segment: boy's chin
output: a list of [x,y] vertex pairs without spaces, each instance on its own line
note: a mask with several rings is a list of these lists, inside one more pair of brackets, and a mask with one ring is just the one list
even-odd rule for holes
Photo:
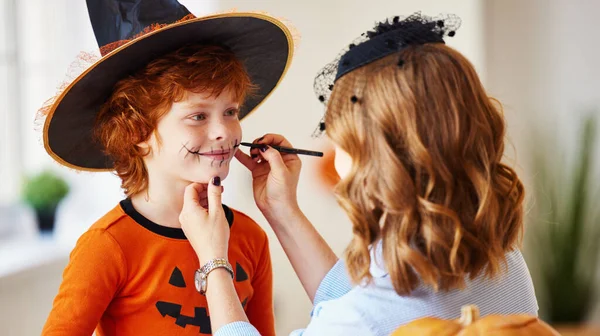
[[229,174],[229,169],[216,169],[213,171],[207,171],[203,172],[203,174],[196,176],[191,176],[187,179],[188,181],[203,184],[208,184],[214,176],[219,176],[222,182]]

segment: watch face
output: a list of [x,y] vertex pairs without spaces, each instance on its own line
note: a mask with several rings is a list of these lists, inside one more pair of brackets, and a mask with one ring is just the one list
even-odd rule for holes
[[196,289],[198,291],[200,291],[200,276],[200,272],[196,271],[195,274],[194,280]]

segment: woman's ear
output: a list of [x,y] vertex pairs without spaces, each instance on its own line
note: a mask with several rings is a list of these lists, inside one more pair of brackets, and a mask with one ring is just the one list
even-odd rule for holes
[[336,145],[335,148],[334,166],[341,179],[348,175],[351,169],[352,165],[352,160],[349,154]]

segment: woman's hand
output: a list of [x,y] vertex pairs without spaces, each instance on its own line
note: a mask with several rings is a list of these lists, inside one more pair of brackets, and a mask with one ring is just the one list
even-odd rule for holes
[[[183,207],[179,217],[184,232],[198,256],[201,267],[214,258],[227,258],[228,246],[230,231],[222,205],[221,200],[222,189],[219,177],[214,177],[208,186],[196,183],[189,184],[185,190]],[[214,333],[222,327],[233,322],[249,322],[235,289],[230,273],[221,268],[218,268],[209,273],[209,278],[206,295],[210,316],[211,326]],[[203,203],[209,205],[203,207]]]
[[267,134],[252,143],[264,145],[266,146],[260,149],[256,148],[250,149],[251,157],[239,150],[234,154],[238,160],[252,172],[254,197],[258,207],[266,218],[280,218],[298,209],[296,193],[301,166],[301,162],[297,154],[287,154],[281,153],[268,145],[274,145],[292,147],[291,145],[283,136],[275,134]]
[[[337,257],[299,208],[297,202],[296,193],[301,166],[301,162],[296,154],[285,154],[266,146],[264,150],[252,149],[250,157],[240,151],[236,151],[236,158],[252,172],[253,180],[254,197],[257,205],[273,229],[309,297],[313,301],[321,281],[337,261]],[[268,134],[253,143],[293,147],[282,135]]]
[[[199,259],[201,266],[210,260],[216,258],[227,258],[229,236],[230,232],[228,223],[222,207],[221,198],[222,189],[219,177],[214,177],[209,185],[194,183],[187,186],[185,190],[183,206],[179,219],[183,230]],[[202,196],[206,193],[206,198]]]

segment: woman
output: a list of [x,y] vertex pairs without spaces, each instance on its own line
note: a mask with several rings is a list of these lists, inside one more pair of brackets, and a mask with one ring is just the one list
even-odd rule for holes
[[[537,304],[529,272],[517,246],[523,223],[523,185],[514,171],[502,162],[505,125],[500,107],[487,96],[473,67],[463,55],[444,44],[444,37],[454,35],[460,21],[454,16],[434,19],[415,14],[402,20],[398,17],[379,23],[374,30],[364,34],[318,75],[315,86],[319,99],[328,105],[322,128],[336,145],[336,167],[343,178],[336,188],[337,199],[352,221],[354,235],[343,260],[339,260],[299,209],[296,199],[296,188],[301,163],[296,156],[280,153],[268,145],[291,146],[282,136],[268,135],[254,141],[266,147],[251,151],[252,157],[239,152],[235,156],[252,172],[255,200],[276,234],[314,305],[311,321],[303,335],[387,335],[401,325],[424,316],[457,318],[463,304],[477,304],[483,315],[519,313],[537,315]],[[201,259],[226,256],[228,231],[220,206],[220,188],[209,185],[209,207],[207,212],[197,203],[193,185],[187,188],[181,217],[183,229]],[[221,267],[210,274],[206,293],[213,327],[217,335],[253,335],[258,333],[247,321],[233,289],[231,278]]]

